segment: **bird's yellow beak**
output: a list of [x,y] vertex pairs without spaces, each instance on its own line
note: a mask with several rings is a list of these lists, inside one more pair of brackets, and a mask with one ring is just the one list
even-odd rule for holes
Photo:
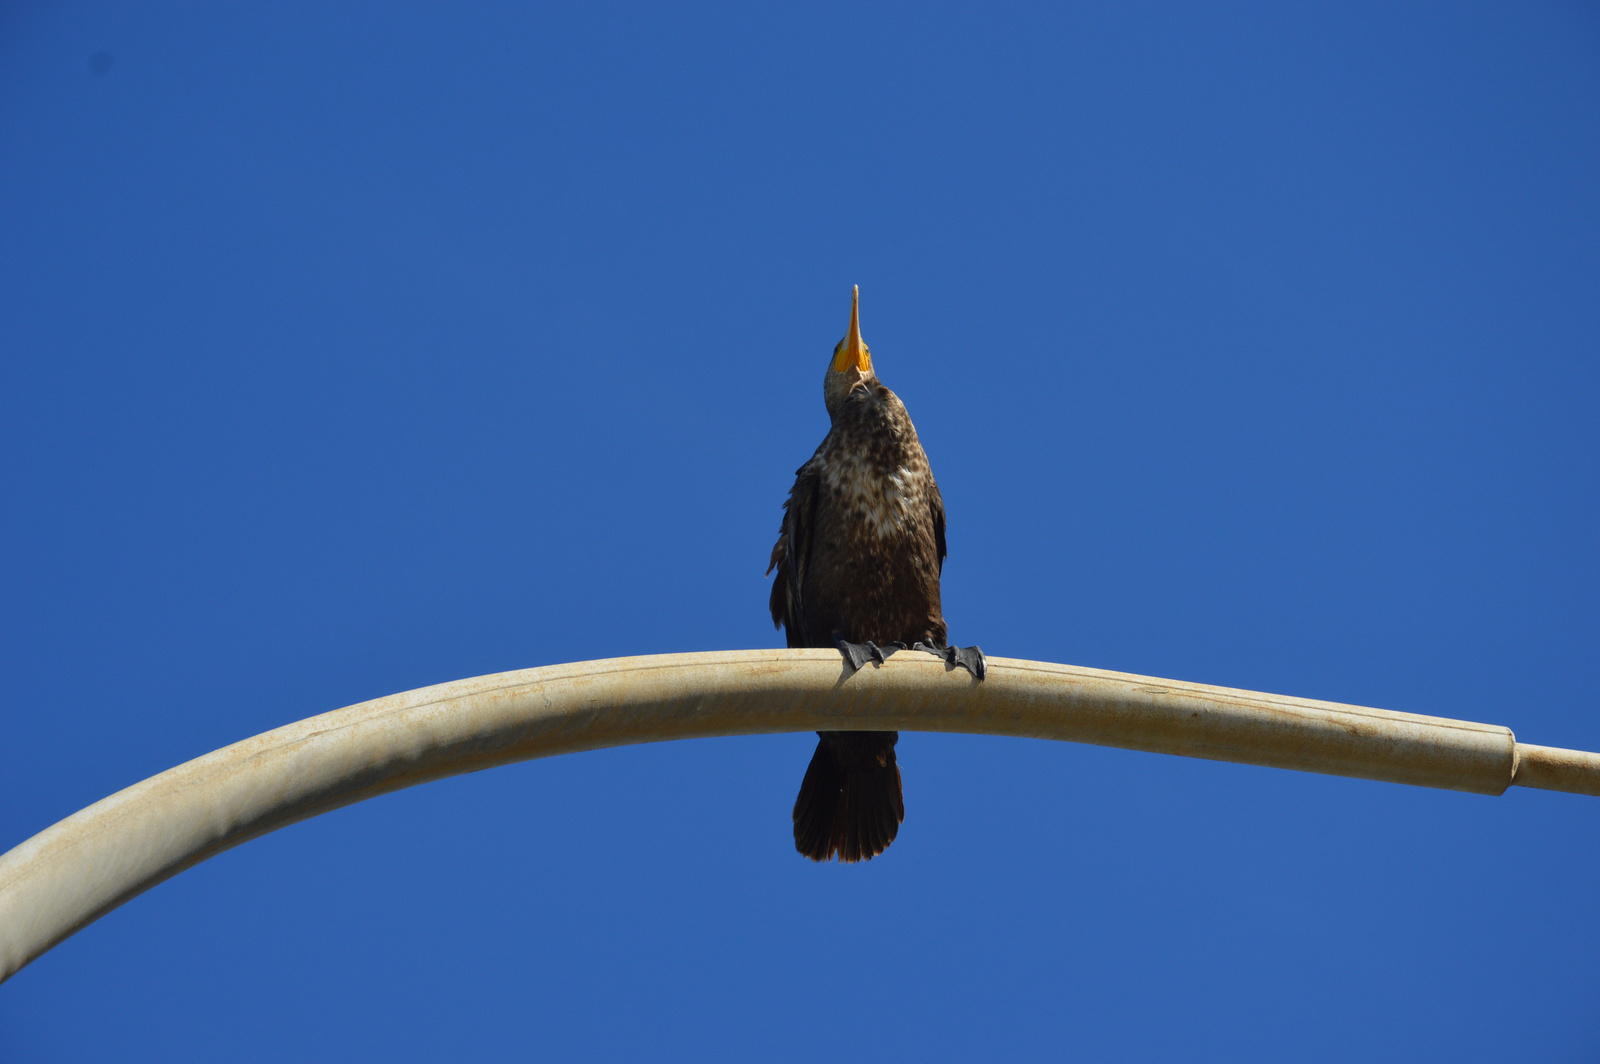
[[837,372],[844,372],[853,365],[863,373],[871,372],[870,352],[861,337],[859,325],[859,286],[853,286],[851,317],[847,335],[836,348],[831,368]]

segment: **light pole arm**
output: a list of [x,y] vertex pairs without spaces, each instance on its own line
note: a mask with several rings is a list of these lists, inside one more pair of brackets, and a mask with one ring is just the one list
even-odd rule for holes
[[1600,754],[1518,744],[1508,728],[1046,663],[992,657],[983,683],[929,655],[901,651],[884,666],[849,675],[836,651],[750,650],[611,659],[545,667],[468,679],[388,696],[296,722],[215,751],[120,791],[37,834],[0,857],[0,981],[104,913],[194,864],[274,829],[369,797],[447,776],[527,759],[611,746],[684,738],[818,730],[903,730],[997,734],[1073,741],[1492,794],[1514,784],[1600,795]]

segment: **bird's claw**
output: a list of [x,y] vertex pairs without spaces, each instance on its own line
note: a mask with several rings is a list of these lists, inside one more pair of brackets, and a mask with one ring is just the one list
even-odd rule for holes
[[947,663],[947,669],[964,668],[980,682],[986,678],[986,660],[981,648],[974,646],[964,648],[951,646],[939,648],[917,641],[912,649],[920,650],[942,658]]
[[878,666],[885,664],[889,656],[900,650],[908,649],[904,643],[898,641],[887,643],[881,646],[869,641],[861,643],[853,643],[840,639],[836,645],[853,670],[861,670],[869,661]]

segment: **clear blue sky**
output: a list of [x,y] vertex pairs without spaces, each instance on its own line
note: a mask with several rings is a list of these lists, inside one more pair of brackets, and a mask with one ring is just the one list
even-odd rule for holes
[[[139,778],[279,724],[387,693],[475,674],[612,655],[776,645],[763,572],[792,474],[826,431],[820,379],[857,282],[876,365],[914,414],[950,511],[945,607],[953,639],[999,653],[1507,724],[1525,741],[1599,750],[1600,15],[1591,3],[1492,4],[709,7],[674,5],[6,5],[0,12],[0,850]],[[190,870],[97,922],[0,987],[0,1058],[7,1060],[640,1060],[1595,1061],[1600,1045],[1600,800],[1526,790],[1492,798],[1063,744],[907,733],[900,743],[908,816],[894,848],[865,867],[813,866],[791,851],[789,809],[814,738],[794,735],[644,746],[528,763],[390,795],[286,829]]]

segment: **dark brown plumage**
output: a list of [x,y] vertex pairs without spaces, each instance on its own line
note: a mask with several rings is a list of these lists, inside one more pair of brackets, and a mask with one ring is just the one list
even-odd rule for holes
[[[849,660],[851,643],[945,648],[947,628],[940,608],[940,575],[946,551],[944,505],[905,405],[874,375],[867,346],[860,340],[857,301],[853,301],[850,332],[838,345],[825,376],[824,398],[833,426],[810,460],[797,471],[769,568],[777,571],[769,603],[774,622],[785,628],[789,647],[839,647]],[[904,816],[900,775],[895,756],[896,732],[820,732],[818,746],[805,776],[793,813],[796,850],[814,860],[859,861],[880,854],[895,838]],[[973,671],[982,677],[980,653]]]

